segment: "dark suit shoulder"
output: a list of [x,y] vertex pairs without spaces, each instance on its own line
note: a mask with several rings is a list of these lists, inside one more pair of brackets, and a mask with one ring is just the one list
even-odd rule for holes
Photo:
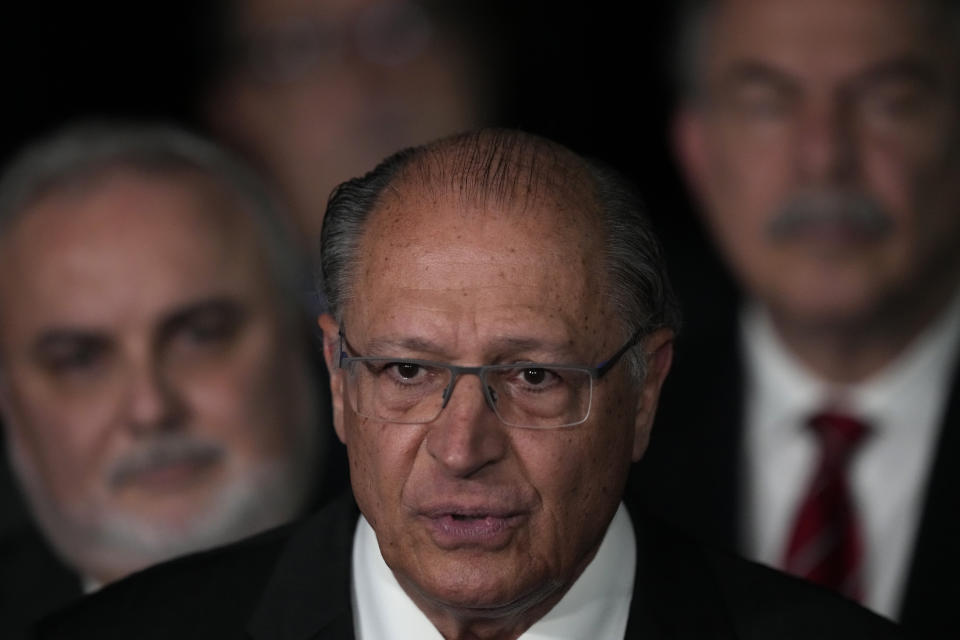
[[35,621],[82,596],[80,578],[59,560],[39,531],[29,525],[17,531],[8,532],[0,542],[0,635],[6,640],[23,640]]
[[[349,491],[308,518],[220,548],[180,558],[142,571],[107,587],[41,622],[36,637],[43,639],[168,640],[249,638],[252,630],[263,624],[259,620],[279,610],[281,617],[292,608],[292,616],[281,619],[281,624],[294,626],[298,615],[312,624],[318,615],[325,622],[346,618],[349,627],[349,552],[358,511]],[[319,586],[324,597],[313,599],[309,593],[298,594],[303,581]],[[271,631],[265,635],[252,632],[256,638],[279,638],[285,635]]]
[[708,551],[704,553],[714,573],[725,603],[730,610],[737,636],[745,639],[778,638],[815,638],[819,640],[858,638],[881,640],[903,637],[898,626],[886,619],[830,591],[770,568],[723,552]]
[[724,551],[705,546],[647,513],[635,503],[628,502],[638,543],[637,574],[631,620],[632,637],[709,638],[728,640],[836,640],[852,638],[891,639],[902,637],[897,625],[829,591]]
[[243,626],[268,581],[278,557],[295,527],[288,525],[227,546],[179,558],[147,569],[106,587],[45,620],[39,629],[39,638],[158,638],[211,637],[222,638],[243,637]]

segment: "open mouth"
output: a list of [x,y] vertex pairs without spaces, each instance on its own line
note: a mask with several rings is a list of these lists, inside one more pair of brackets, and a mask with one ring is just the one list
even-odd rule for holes
[[513,535],[513,531],[522,525],[525,516],[517,513],[452,512],[431,514],[425,518],[428,529],[435,543],[441,548],[450,549],[469,547],[494,548],[505,545]]

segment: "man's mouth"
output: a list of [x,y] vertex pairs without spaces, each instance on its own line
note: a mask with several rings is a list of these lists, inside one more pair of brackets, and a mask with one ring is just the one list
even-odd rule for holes
[[222,451],[212,448],[197,447],[172,454],[168,452],[159,453],[155,451],[146,455],[132,456],[123,461],[115,467],[110,477],[110,484],[115,487],[134,487],[150,491],[162,491],[180,490],[197,481],[197,478],[211,471],[222,458]]
[[488,549],[499,548],[506,544],[512,536],[514,531],[526,521],[527,514],[521,511],[509,509],[441,508],[426,511],[422,517],[435,544],[444,549],[454,549],[474,547]]

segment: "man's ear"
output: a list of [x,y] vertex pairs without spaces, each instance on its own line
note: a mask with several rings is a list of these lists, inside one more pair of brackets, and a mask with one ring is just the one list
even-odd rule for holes
[[705,196],[709,179],[709,168],[707,144],[705,115],[703,110],[694,105],[681,106],[673,119],[671,129],[672,146],[679,165],[692,192],[702,200]]
[[646,359],[646,372],[639,394],[635,417],[635,426],[632,458],[634,462],[640,459],[647,448],[662,386],[672,364],[674,331],[667,329],[660,329],[647,337],[643,342]]
[[328,369],[332,404],[333,424],[338,437],[345,444],[345,436],[343,423],[344,382],[343,373],[339,366],[339,346],[340,342],[338,322],[329,314],[323,313],[318,318],[318,324],[323,333],[323,350],[325,362]]

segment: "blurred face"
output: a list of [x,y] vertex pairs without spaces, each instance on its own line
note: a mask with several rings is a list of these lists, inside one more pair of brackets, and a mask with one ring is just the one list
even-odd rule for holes
[[476,126],[484,115],[486,94],[463,42],[415,3],[405,0],[247,0],[237,3],[236,29],[247,54],[211,95],[209,115],[215,129],[263,163],[289,199],[296,219],[308,242],[318,239],[328,195],[339,182],[361,174],[396,150]]
[[[619,502],[629,463],[643,452],[664,366],[640,388],[621,363],[594,384],[593,406],[585,424],[547,431],[504,426],[485,401],[478,377],[461,376],[441,416],[429,424],[389,424],[357,416],[345,395],[343,370],[337,368],[337,322],[324,315],[327,358],[332,372],[335,425],[349,452],[353,490],[362,511],[375,530],[383,556],[406,591],[443,632],[449,617],[463,621],[479,614],[500,624],[512,616],[521,618],[520,630],[554,604],[591,558]],[[456,198],[407,196],[385,205],[368,223],[354,285],[358,294],[344,311],[343,329],[356,355],[425,359],[463,365],[539,362],[597,365],[627,341],[602,293],[604,277],[594,258],[603,242],[582,211],[551,204],[530,206],[522,215],[516,212],[464,211]]]
[[748,291],[770,305],[780,317],[812,326],[863,322],[905,308],[931,305],[931,298],[943,299],[955,284],[960,254],[960,157],[958,153],[956,55],[945,43],[953,41],[930,28],[937,18],[922,3],[899,0],[730,0],[718,3],[700,56],[703,100],[685,107],[679,118],[678,139],[681,160],[705,207],[706,215],[721,248]]
[[283,318],[252,229],[235,221],[246,215],[205,178],[189,174],[160,178],[119,171],[81,189],[61,190],[34,203],[4,235],[0,263],[2,406],[16,468],[39,521],[59,551],[82,571],[103,582],[182,552],[231,540],[290,518],[303,502],[312,448],[309,376]]

